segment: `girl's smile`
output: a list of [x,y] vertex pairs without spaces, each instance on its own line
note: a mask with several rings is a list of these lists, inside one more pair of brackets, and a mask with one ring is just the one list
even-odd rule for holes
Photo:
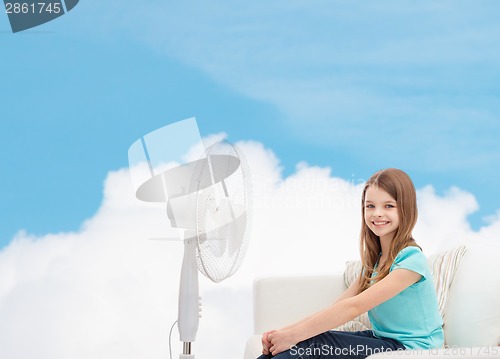
[[376,186],[370,186],[366,191],[365,198],[364,219],[366,224],[375,235],[379,236],[381,240],[392,240],[396,231],[399,226],[399,216],[397,208],[397,202],[393,197],[383,190]]

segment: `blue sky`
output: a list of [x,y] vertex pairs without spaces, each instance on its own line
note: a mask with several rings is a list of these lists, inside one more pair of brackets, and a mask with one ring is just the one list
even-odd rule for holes
[[395,166],[410,172],[418,188],[431,183],[440,193],[455,185],[475,195],[481,209],[469,218],[476,229],[499,209],[498,166],[500,162],[499,78],[500,3],[493,1],[388,1],[366,2],[320,1],[189,2],[149,1],[140,5],[128,0],[115,4],[85,0],[69,13],[40,27],[12,35],[6,14],[0,14],[0,146],[0,245],[6,245],[20,229],[36,234],[75,230],[100,207],[104,179],[109,171],[127,166],[127,149],[138,137],[169,123],[196,115],[202,135],[226,132],[230,141],[257,140],[274,151],[282,163],[284,175],[294,172],[297,162],[330,167],[334,175],[353,180],[365,179],[378,168]]

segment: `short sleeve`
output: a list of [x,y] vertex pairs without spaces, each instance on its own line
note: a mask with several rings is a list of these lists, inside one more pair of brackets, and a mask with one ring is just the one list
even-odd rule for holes
[[425,280],[428,272],[427,268],[428,268],[427,260],[425,256],[418,247],[413,246],[409,246],[401,250],[396,257],[390,269],[390,271],[397,269],[407,269],[420,274],[422,278],[419,283]]

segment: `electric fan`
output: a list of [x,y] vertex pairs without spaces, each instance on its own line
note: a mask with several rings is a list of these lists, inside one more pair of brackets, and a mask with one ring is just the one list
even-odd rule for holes
[[[240,149],[234,145],[227,142],[218,142],[204,149],[195,119],[193,118],[166,126],[147,135],[136,141],[129,149],[129,165],[133,179],[140,180],[136,190],[137,198],[145,201],[166,203],[167,216],[173,228],[179,228],[184,245],[184,254],[181,271],[178,308],[178,324],[180,339],[183,343],[183,352],[179,358],[193,358],[191,344],[195,341],[201,308],[198,281],[198,269],[207,277],[217,283],[234,274],[241,264],[247,248],[251,224],[251,195],[250,176],[248,166]],[[192,152],[202,149],[202,155],[197,159],[188,158],[183,154]]]

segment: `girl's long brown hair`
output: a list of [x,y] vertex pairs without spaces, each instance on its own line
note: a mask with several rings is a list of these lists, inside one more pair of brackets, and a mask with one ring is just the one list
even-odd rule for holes
[[[399,251],[408,246],[414,246],[419,247],[412,236],[412,231],[416,223],[418,214],[417,208],[415,187],[410,177],[404,172],[398,169],[390,168],[376,172],[366,183],[362,195],[362,222],[360,238],[360,250],[362,265],[362,270],[359,280],[359,285],[358,294],[365,290],[371,285],[372,281],[376,282],[382,279],[389,274],[390,268],[395,258]],[[391,244],[387,259],[383,265],[377,269],[377,273],[376,277],[372,278],[374,267],[379,258],[381,251],[381,246],[379,237],[372,232],[366,224],[364,219],[366,190],[371,186],[376,186],[389,194],[396,200],[399,218],[399,224]]]

